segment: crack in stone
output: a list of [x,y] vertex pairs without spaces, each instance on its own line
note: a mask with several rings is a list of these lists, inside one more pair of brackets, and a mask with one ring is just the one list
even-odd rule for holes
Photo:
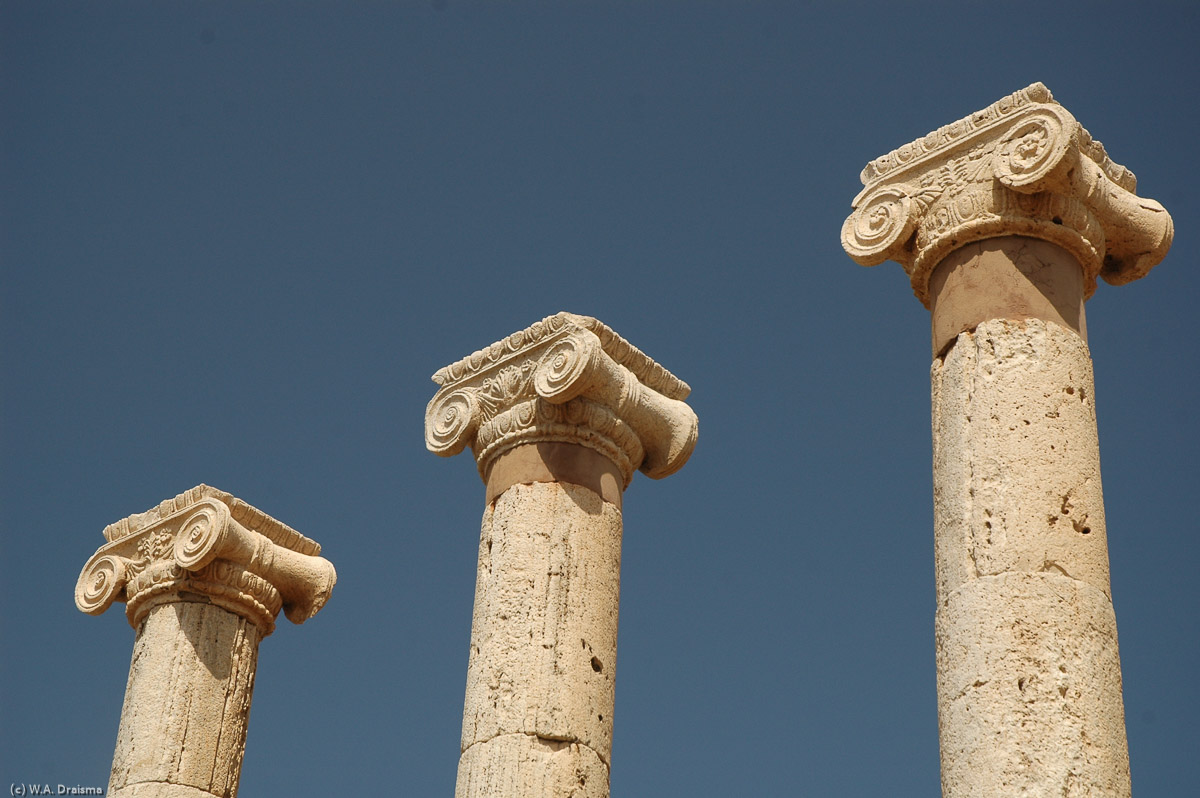
[[504,737],[523,736],[531,738],[552,751],[557,751],[572,745],[584,748],[594,753],[607,770],[610,770],[610,764],[607,758],[594,748],[572,737],[561,736],[532,732],[520,731],[516,732],[502,732],[482,740],[477,740],[461,750],[460,757],[473,748],[486,744]]
[[1076,581],[1082,581],[1076,579],[1061,565],[1057,562],[1048,558],[1048,551],[1044,558],[1040,572],[1047,572],[1053,570],[1058,572],[1067,577]]

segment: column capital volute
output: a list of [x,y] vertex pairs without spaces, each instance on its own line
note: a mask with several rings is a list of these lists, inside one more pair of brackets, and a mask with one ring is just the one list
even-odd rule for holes
[[1075,256],[1083,269],[1086,297],[1095,290],[1097,276],[1116,286],[1142,277],[1165,256],[1173,237],[1172,219],[1159,202],[1137,196],[1134,173],[1110,160],[1103,146],[1038,82],[870,162],[860,174],[865,188],[853,199],[854,210],[842,227],[842,246],[857,263],[874,266],[888,259],[901,263],[910,277],[915,295],[929,307],[929,278],[938,263],[957,248],[982,239],[1014,235],[1038,238],[1057,244]]
[[337,579],[332,563],[320,556],[320,545],[256,508],[227,493],[202,484],[143,513],[132,515],[103,529],[107,543],[92,556],[82,570],[74,592],[78,609],[89,614],[101,614],[115,601],[126,603],[126,617],[135,629],[153,606],[176,601],[199,601],[218,605],[253,621],[265,635],[270,634],[281,608],[293,623],[302,623],[323,608]]
[[517,446],[533,443],[558,442],[578,444],[597,451],[615,463],[627,487],[636,469],[655,479],[667,476],[681,468],[692,452],[697,438],[697,418],[684,401],[691,388],[597,319],[563,312],[546,318],[436,372],[432,379],[440,386],[427,408],[425,426],[427,448],[440,456],[451,456],[470,446],[485,483],[495,458]]

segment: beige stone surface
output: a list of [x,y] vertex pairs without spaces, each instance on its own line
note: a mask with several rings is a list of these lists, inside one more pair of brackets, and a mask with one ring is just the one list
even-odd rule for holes
[[183,594],[251,616],[266,635],[271,633],[280,608],[293,623],[302,623],[321,609],[336,583],[336,572],[329,560],[319,557],[320,545],[244,502],[207,485],[200,485],[143,513],[134,514],[105,528],[104,535],[110,542],[100,548],[84,566],[76,586],[76,605],[83,612],[100,615],[115,601],[124,602],[130,624],[137,628],[144,613],[160,602],[178,601]]
[[943,359],[935,360],[932,367],[935,547],[937,590],[941,600],[970,580],[1009,572],[1058,573],[1086,583],[1109,595],[1109,571],[1091,363],[1087,346],[1078,335],[1054,323],[1033,319],[1014,321],[1000,319],[984,322],[972,333],[962,333]]
[[481,534],[462,738],[462,749],[500,735],[516,733],[576,742],[592,749],[607,764],[611,750],[616,667],[622,514],[592,491],[562,482],[515,485],[485,511]]
[[499,496],[515,484],[538,482],[564,482],[588,488],[619,509],[622,505],[622,490],[623,478],[615,463],[594,450],[572,443],[550,442],[516,445],[496,457],[490,468],[486,484],[485,503],[490,504]]
[[937,613],[937,659],[943,795],[976,798],[1042,796],[1129,796],[1130,788],[1115,616],[1109,598],[1099,589],[1056,572],[1002,574],[973,580],[946,596]]
[[543,798],[606,798],[609,794],[609,769],[590,748],[571,742],[545,739],[523,734],[508,734],[474,745],[463,753],[458,772],[455,796]]
[[300,624],[322,609],[336,583],[336,572],[314,541],[231,495],[202,484],[143,513],[136,514],[108,526],[103,533],[108,542],[84,565],[75,592],[78,609],[98,615],[117,601],[126,603],[126,618],[137,631],[108,793],[121,798],[187,798],[236,795],[244,750],[259,640],[272,632],[279,611]]
[[654,479],[674,473],[688,460],[697,440],[696,414],[683,402],[691,388],[596,319],[560,312],[438,371],[432,379],[440,386],[426,411],[426,447],[445,457],[471,447],[486,488],[486,506],[481,533],[457,789],[458,798],[493,796],[607,796],[613,728],[622,526],[621,493],[638,469]]
[[951,253],[933,272],[929,287],[932,328],[932,350],[935,357],[944,352],[960,332],[973,330],[981,322],[991,319],[1040,319],[1053,322],[1074,331],[1087,341],[1082,270],[1073,256],[1055,244],[1026,236],[1008,236],[973,242]]
[[1159,202],[1136,196],[1136,179],[1128,169],[1112,161],[1101,144],[1039,82],[870,162],[860,174],[864,188],[853,201],[855,210],[842,226],[842,245],[853,259],[864,265],[875,265],[891,259],[901,263],[909,274],[915,295],[929,306],[929,279],[935,267],[954,251],[972,242],[998,236],[1025,235],[1054,243],[1071,253],[1083,269],[1085,297],[1094,292],[1097,276],[1114,285],[1141,278],[1166,255],[1173,237],[1172,219]]
[[1091,361],[1086,343],[1077,333],[1055,322],[1029,318],[983,320],[974,330],[960,333],[945,355],[932,365],[939,722],[944,796],[1129,796],[1130,786],[1115,619],[1111,600]]
[[[208,798],[212,793],[185,785],[156,782],[146,782],[131,785],[119,791],[119,798]],[[115,792],[110,795],[117,796]]]
[[694,412],[683,402],[691,388],[596,319],[563,312],[550,316],[435,373],[432,378],[440,387],[426,410],[426,443],[431,452],[450,457],[470,445],[485,483],[494,459],[516,445],[541,442],[566,442],[592,448],[618,465],[626,488],[637,469],[657,479],[678,471],[689,458],[697,440],[698,424]]
[[235,796],[246,738],[260,632],[254,623],[215,605],[190,601],[157,604],[145,617],[135,643],[109,788],[110,795],[126,796],[134,786],[145,792],[147,785],[171,784],[195,788],[205,795]]
[[1129,796],[1130,789],[1115,622],[1112,608],[1092,377],[1083,304],[1101,277],[1115,286],[1142,277],[1165,256],[1173,237],[1172,219],[1158,202],[1136,196],[1136,182],[1039,82],[869,163],[861,174],[864,187],[842,229],[843,247],[863,266],[894,259],[906,269],[915,295],[931,310],[939,722],[944,796]]

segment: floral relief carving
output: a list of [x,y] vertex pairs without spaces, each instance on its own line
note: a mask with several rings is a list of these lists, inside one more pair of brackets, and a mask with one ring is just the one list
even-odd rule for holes
[[514,445],[547,441],[575,443],[594,449],[617,464],[627,483],[638,468],[655,478],[671,473],[686,461],[696,440],[695,414],[681,400],[688,395],[688,386],[597,320],[560,312],[438,371],[432,378],[440,387],[426,409],[426,447],[441,456],[451,456],[471,446],[484,479],[493,460]]
[[169,527],[164,527],[150,530],[138,539],[136,551],[137,558],[129,561],[127,567],[132,575],[138,575],[155,562],[168,559],[172,554],[174,543],[174,534]]
[[842,243],[848,254],[862,265],[875,265],[889,259],[900,262],[909,274],[915,294],[928,305],[928,279],[937,263],[953,250],[973,241],[1002,235],[1025,235],[1049,240],[1074,254],[1084,268],[1087,295],[1094,290],[1097,276],[1117,285],[1141,277],[1167,253],[1174,233],[1170,217],[1158,203],[1135,196],[1136,180],[1130,171],[1112,162],[1104,149],[1051,95],[1043,84],[1036,84],[869,163],[861,175],[864,187],[853,203],[855,210],[842,227]]
[[[101,614],[115,601],[125,602],[127,617],[135,629],[151,608],[165,602],[186,600],[183,595],[196,596],[250,619],[267,635],[273,630],[275,617],[282,608],[292,622],[301,623],[325,605],[337,577],[330,562],[311,553],[319,546],[243,502],[202,485],[148,512],[129,517],[105,529],[110,542],[100,548],[84,567],[76,587],[76,606],[90,614]],[[243,520],[258,525],[254,528],[246,527]],[[280,545],[279,539],[295,546]]]
[[517,397],[529,394],[532,375],[537,363],[531,360],[526,360],[519,364],[509,364],[499,369],[495,376],[484,378],[476,395],[481,404],[485,406],[490,414],[495,414]]

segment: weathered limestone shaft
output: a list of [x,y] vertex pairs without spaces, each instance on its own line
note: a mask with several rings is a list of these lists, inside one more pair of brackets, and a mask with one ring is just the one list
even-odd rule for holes
[[184,601],[158,605],[149,611],[136,637],[108,792],[115,796],[235,796],[243,757],[260,633],[254,623],[215,605]]
[[1099,795],[1128,795],[1129,781],[1115,617],[1111,599],[1090,358],[1081,336],[1057,324],[1037,319],[993,319],[963,333],[932,369],[939,710],[944,777],[952,795],[980,794],[991,785],[996,794],[1037,793],[1047,785]]
[[318,556],[321,547],[278,521],[226,493],[201,485],[142,513],[108,526],[103,532],[108,542],[85,565],[76,588],[76,606],[90,614],[102,614],[115,600],[125,602],[127,619],[137,632],[108,793],[119,798],[231,798],[236,795],[244,751],[259,641],[271,632],[281,607],[292,621],[300,624],[317,613],[328,599],[337,577],[332,564]]
[[916,294],[932,311],[932,372],[938,692],[943,794],[948,797],[1131,794],[1115,617],[1111,598],[1092,375],[1083,305],[1100,276],[1117,285],[1143,276],[1164,257],[1172,238],[1171,219],[1158,203],[1136,197],[1134,176],[1116,163],[1039,83],[868,164],[854,212],[843,228],[843,244],[854,259],[868,266],[893,258],[905,266]]
[[565,481],[513,485],[485,509],[480,545],[457,794],[467,796],[542,795],[607,795],[614,699],[622,512],[594,491]]
[[696,442],[697,418],[682,400],[689,388],[595,319],[560,312],[436,373],[433,378],[441,387],[426,410],[426,439],[431,451],[450,456],[471,445],[486,486],[457,787],[457,797],[512,796],[602,798],[608,796],[613,723],[622,525],[621,495],[638,469],[655,478],[674,473],[688,458]]

